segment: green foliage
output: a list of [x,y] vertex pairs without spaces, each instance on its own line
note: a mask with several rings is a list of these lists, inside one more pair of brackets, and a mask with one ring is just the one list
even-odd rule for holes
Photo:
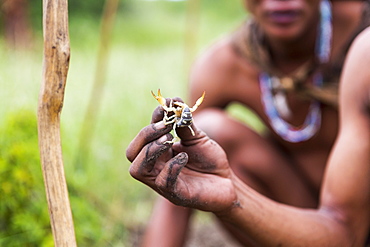
[[22,111],[15,114],[10,115],[6,122],[4,127],[0,129],[0,170],[0,246],[50,246],[53,240],[51,233],[41,169],[40,165],[37,141],[37,126],[36,117],[33,113],[26,111]]
[[[4,126],[0,130],[0,161],[0,246],[38,246],[53,246],[53,237],[51,231],[49,216],[39,156],[38,145],[36,116],[32,111],[21,111],[10,114],[5,122]],[[70,191],[69,195],[74,217],[77,242],[82,246],[95,246],[103,236],[101,212],[94,207],[86,196],[81,194],[81,189],[76,189],[75,184],[69,183],[68,186]]]

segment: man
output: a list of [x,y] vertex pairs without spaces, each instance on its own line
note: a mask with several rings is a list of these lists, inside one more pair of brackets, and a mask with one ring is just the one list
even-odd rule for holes
[[181,143],[169,144],[164,142],[173,138],[168,134],[172,127],[156,121],[162,118],[158,110],[153,116],[154,123],[142,129],[127,149],[127,158],[133,162],[129,172],[136,178],[146,184],[173,203],[183,206],[212,212],[227,225],[231,225],[248,237],[250,242],[257,246],[364,246],[370,225],[370,70],[363,66],[370,64],[370,28],[367,28],[356,40],[348,55],[341,79],[340,94],[340,126],[339,135],[330,157],[323,181],[319,206],[317,209],[305,209],[276,202],[256,192],[247,185],[230,169],[226,155],[220,146],[193,125],[195,136],[186,128],[179,128],[178,133],[181,139]]
[[[318,203],[318,197],[329,153],[335,140],[338,126],[335,105],[330,89],[333,83],[337,82],[348,46],[355,33],[367,24],[366,16],[361,19],[364,1],[333,1],[332,14],[332,29],[325,20],[331,19],[326,5],[320,6],[320,1],[251,1],[244,1],[254,20],[240,28],[232,37],[219,42],[203,55],[195,65],[191,79],[191,101],[194,102],[206,90],[206,98],[195,114],[195,123],[224,149],[233,172],[241,181],[260,193],[278,202],[294,206],[315,208]],[[178,246],[183,243],[190,210],[175,206],[164,199],[160,199],[156,207],[144,244],[149,246],[154,242],[163,241],[157,246]],[[223,109],[232,102],[238,102],[252,109],[261,119],[270,131],[261,135],[256,133],[246,126],[228,117]],[[251,242],[233,226],[222,221],[227,229],[244,244]],[[332,32],[332,47],[327,47],[330,41],[321,38],[329,37]]]

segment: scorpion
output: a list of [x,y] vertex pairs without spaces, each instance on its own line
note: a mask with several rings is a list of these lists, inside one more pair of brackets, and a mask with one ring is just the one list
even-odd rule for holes
[[[159,88],[157,97],[151,90],[153,96],[160,104],[164,110],[164,116],[163,121],[165,125],[173,124],[174,137],[171,141],[167,141],[164,143],[174,143],[180,139],[176,132],[176,128],[181,127],[188,127],[190,130],[193,136],[195,136],[194,130],[190,127],[193,121],[192,112],[194,112],[203,101],[206,92],[203,92],[202,96],[197,100],[194,106],[190,108],[188,105],[182,102],[175,101],[175,102],[171,99],[169,106],[167,106],[165,98],[161,94]],[[172,112],[174,114],[170,116],[168,114]]]

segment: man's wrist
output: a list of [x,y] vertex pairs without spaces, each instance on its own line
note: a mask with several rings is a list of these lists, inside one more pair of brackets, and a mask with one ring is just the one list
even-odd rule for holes
[[242,187],[246,185],[233,173],[232,173],[230,178],[234,186],[234,193],[236,194],[235,199],[230,205],[231,206],[227,207],[223,210],[217,212],[213,212],[218,218],[223,219],[230,219],[234,216],[232,215],[239,214],[236,212],[242,209],[242,204],[240,201],[240,196],[242,191],[241,188]]

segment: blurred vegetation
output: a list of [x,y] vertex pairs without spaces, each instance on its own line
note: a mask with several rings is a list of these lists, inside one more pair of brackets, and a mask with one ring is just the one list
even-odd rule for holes
[[[79,246],[134,246],[138,242],[136,233],[141,231],[149,218],[153,202],[156,197],[155,193],[130,177],[128,173],[129,162],[125,159],[125,149],[137,132],[149,123],[152,111],[158,105],[149,92],[160,87],[165,97],[179,96],[187,99],[187,81],[189,70],[186,66],[185,34],[187,2],[126,0],[121,1],[113,32],[109,57],[108,72],[105,85],[102,89],[103,101],[97,116],[96,128],[93,134],[90,155],[84,159],[83,169],[76,169],[75,159],[78,153],[78,137],[83,125],[84,116],[89,99],[96,69],[96,60],[99,41],[100,18],[104,1],[87,0],[83,1],[69,1],[71,52],[71,57],[63,110],[61,116],[63,155],[77,239]],[[52,246],[52,241],[38,152],[36,120],[37,103],[42,73],[42,1],[29,0],[33,32],[33,43],[29,50],[10,50],[1,35],[0,40],[0,177],[0,246],[10,246],[19,244],[23,246]],[[235,29],[245,17],[241,0],[201,0],[199,24],[196,28],[197,45],[196,52],[199,53],[216,40]]]
[[50,246],[53,240],[51,233],[46,201],[38,152],[37,139],[37,127],[36,116],[31,112],[21,112],[8,116],[6,121],[0,130],[0,171],[0,193],[1,197],[0,210],[0,246],[16,246],[27,245]]

